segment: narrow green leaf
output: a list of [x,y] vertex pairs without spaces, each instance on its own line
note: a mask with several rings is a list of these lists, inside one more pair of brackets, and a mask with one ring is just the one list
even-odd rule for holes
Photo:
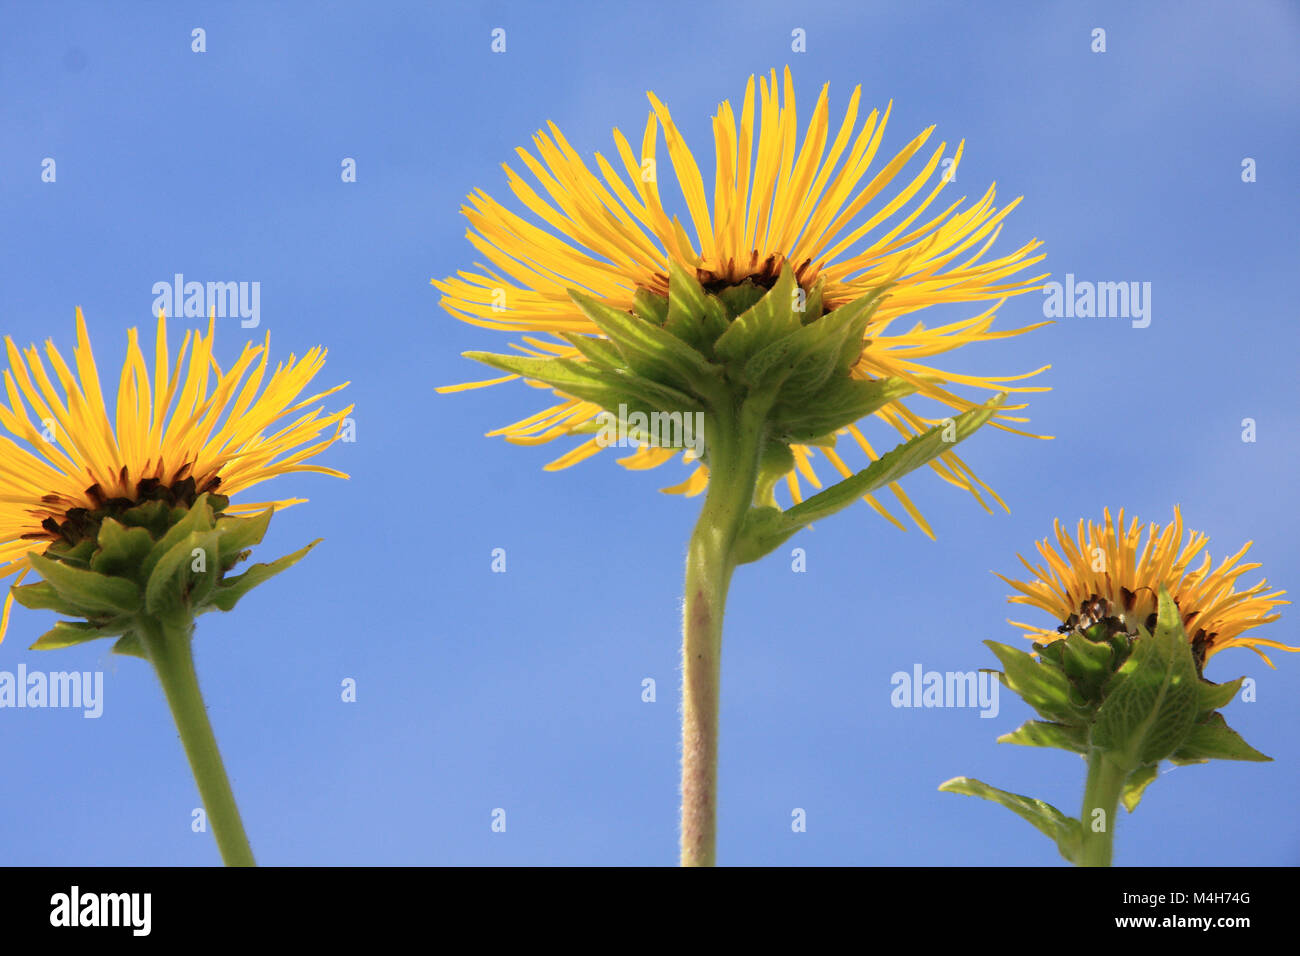
[[1027,821],[1042,833],[1055,842],[1061,855],[1070,862],[1076,862],[1081,844],[1081,831],[1079,821],[1067,816],[1053,806],[1041,800],[1004,791],[972,778],[958,777],[941,784],[939,790],[978,797],[1003,806]]
[[712,310],[709,304],[709,297],[691,270],[687,270],[674,259],[669,263],[669,293],[666,312],[663,323],[665,330],[690,346],[703,347],[710,344],[721,333],[710,333],[708,320]]
[[639,287],[634,294],[634,302],[633,309],[639,317],[646,321],[662,327],[666,323],[669,300],[664,296],[656,294]]
[[965,412],[950,423],[940,425],[898,446],[865,469],[781,513],[779,520],[765,521],[762,528],[756,528],[751,539],[742,543],[744,553],[760,557],[779,545],[803,527],[840,510],[877,489],[893,482],[949,450],[984,424],[999,408],[1004,396],[998,395],[987,403]]
[[30,610],[52,610],[58,613],[76,617],[81,616],[79,609],[63,597],[47,582],[39,581],[35,583],[11,587],[11,592],[16,602],[21,606]]

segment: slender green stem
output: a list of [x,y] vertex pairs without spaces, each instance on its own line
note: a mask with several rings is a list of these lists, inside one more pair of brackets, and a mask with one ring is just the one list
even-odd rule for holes
[[706,500],[688,547],[683,633],[683,704],[681,862],[682,866],[712,866],[716,860],[717,780],[721,645],[726,596],[736,563],[733,546],[753,501],[758,480],[760,455],[764,438],[763,419],[767,410],[763,403],[751,401],[737,411],[726,409],[711,415],[707,421],[709,480]]
[[193,621],[170,624],[155,620],[140,620],[140,633],[164,691],[202,799],[206,815],[224,862],[227,866],[254,866],[255,862],[202,698],[193,662],[191,645]]
[[1082,846],[1079,866],[1111,866],[1115,823],[1120,798],[1127,773],[1102,751],[1093,749],[1089,757],[1087,779],[1080,820],[1082,824]]

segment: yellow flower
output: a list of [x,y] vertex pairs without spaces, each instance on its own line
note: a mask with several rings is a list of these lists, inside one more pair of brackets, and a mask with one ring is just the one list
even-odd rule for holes
[[[1141,529],[1137,517],[1125,528],[1123,509],[1114,523],[1107,508],[1103,525],[1080,520],[1076,539],[1071,539],[1058,520],[1055,525],[1060,552],[1046,539],[1036,545],[1047,567],[1032,566],[1022,555],[1019,559],[1034,577],[1025,583],[998,576],[1020,593],[1009,598],[1009,602],[1034,606],[1048,612],[1067,631],[1111,616],[1128,625],[1154,626],[1160,584],[1165,586],[1179,609],[1198,667],[1220,650],[1237,646],[1250,647],[1272,666],[1260,646],[1295,652],[1297,648],[1250,635],[1250,629],[1280,619],[1274,608],[1291,602],[1278,600],[1285,591],[1268,591],[1265,579],[1242,592],[1235,589],[1237,578],[1261,565],[1239,563],[1251,546],[1250,542],[1214,568],[1207,552],[1193,571],[1192,564],[1208,543],[1207,535],[1189,530],[1186,543],[1180,510],[1175,508],[1174,522],[1163,529],[1153,523],[1148,526],[1146,542],[1140,553]],[[1063,632],[1011,621],[1037,643],[1047,643],[1065,636]]]
[[[0,400],[0,582],[29,573],[28,554],[61,539],[73,544],[96,533],[97,517],[131,507],[143,499],[167,493],[187,505],[204,492],[229,496],[284,473],[313,472],[347,478],[341,471],[306,463],[334,442],[352,406],[326,416],[321,406],[304,411],[348,384],[298,399],[325,363],[325,349],[313,348],[300,360],[292,355],[268,374],[269,343],[247,346],[229,371],[222,371],[213,354],[215,317],[206,334],[186,332],[174,369],[170,363],[165,316],[159,316],[152,374],[132,328],[112,415],[102,393],[84,318],[77,309],[77,344],[70,367],[51,341],[44,347],[55,378],[51,378],[36,346],[21,353],[9,336],[4,339],[10,367],[3,373],[8,405]],[[304,498],[230,506],[228,514],[249,514],[300,503]],[[0,618],[0,636],[3,640],[14,598],[10,594]]]
[[[929,211],[951,178],[941,165],[947,146],[941,142],[906,186],[891,185],[929,138],[932,126],[872,173],[890,110],[872,112],[856,132],[861,88],[854,90],[845,117],[831,140],[825,86],[801,142],[798,134],[793,84],[787,67],[782,97],[775,72],[758,84],[750,77],[738,119],[728,101],[714,115],[715,179],[711,205],[699,167],[665,106],[654,96],[638,155],[618,129],[612,132],[622,169],[596,153],[597,176],[552,123],[534,137],[537,156],[520,147],[517,153],[546,196],[505,165],[511,191],[542,225],[535,224],[477,190],[462,209],[471,226],[466,237],[490,263],[434,283],[449,313],[477,326],[525,334],[517,349],[534,356],[582,358],[560,334],[600,334],[568,295],[575,289],[618,309],[632,309],[637,292],[667,295],[670,262],[691,269],[709,293],[748,282],[769,289],[787,262],[804,292],[830,310],[893,283],[865,332],[866,345],[851,374],[858,379],[901,378],[916,386],[916,394],[960,412],[979,404],[949,390],[951,386],[1020,393],[1047,389],[1005,384],[1043,371],[1001,378],[944,372],[926,364],[929,359],[969,344],[1020,334],[1047,323],[1006,331],[990,331],[998,307],[1007,297],[1028,291],[1044,277],[1012,278],[1041,258],[1036,239],[999,258],[985,258],[1015,202],[997,210],[992,187],[963,209],[964,198]],[[556,392],[564,401],[491,433],[527,446],[590,430],[601,406]],[[994,304],[974,317],[929,328],[919,322],[904,331],[895,322],[927,306],[990,300]],[[658,147],[659,128],[696,237],[662,207]],[[951,450],[930,463],[945,480],[972,493],[987,510],[981,489],[1001,501]],[[927,418],[895,400],[874,413],[908,439],[947,417]],[[800,478],[820,489],[809,446],[797,445],[786,483],[794,502],[802,500]],[[645,446],[621,462],[630,469],[655,468],[680,450]],[[567,467],[598,452],[601,443],[591,438],[549,465],[547,470]],[[707,469],[701,464],[687,481],[665,491],[696,495],[707,485]],[[871,461],[880,457],[857,424],[842,429]],[[841,475],[854,473],[833,447],[818,449]],[[930,530],[895,482],[889,487],[926,533]],[[450,391],[510,381],[512,376],[440,389]],[[993,423],[1022,422],[1004,405]],[[868,499],[884,516],[897,522],[873,497]],[[963,154],[960,143],[953,154],[952,172]]]

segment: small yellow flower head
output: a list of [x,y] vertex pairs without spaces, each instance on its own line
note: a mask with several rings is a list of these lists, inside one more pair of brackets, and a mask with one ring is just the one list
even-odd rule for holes
[[[300,399],[325,362],[325,350],[313,347],[301,360],[292,355],[268,373],[269,343],[247,346],[230,370],[223,370],[213,355],[215,318],[205,334],[187,331],[174,367],[169,356],[165,316],[159,316],[152,372],[147,366],[135,329],[131,329],[114,407],[104,401],[83,314],[77,309],[77,343],[71,366],[50,341],[44,346],[52,377],[35,345],[21,353],[10,337],[5,339],[9,367],[3,374],[7,403],[0,399],[0,582],[19,583],[31,570],[29,554],[94,541],[103,522],[149,500],[187,508],[202,496],[226,498],[276,476],[294,472],[314,472],[347,478],[343,473],[307,462],[340,438],[341,423],[352,407],[328,414],[317,404],[346,384]],[[224,507],[228,515],[249,515],[304,501],[292,499]],[[14,598],[10,591],[0,623],[2,640]]]
[[[980,404],[952,390],[967,387],[999,393],[1046,390],[1006,384],[1038,373],[998,378],[941,371],[929,361],[968,344],[1006,338],[1040,326],[992,332],[996,309],[1006,298],[1032,289],[1044,276],[1017,276],[1042,258],[1035,239],[1004,255],[987,256],[1017,199],[998,210],[992,185],[974,203],[938,201],[962,157],[961,143],[944,164],[947,144],[938,144],[912,179],[897,185],[902,169],[922,150],[934,128],[924,130],[895,155],[877,164],[889,111],[872,111],[859,128],[860,89],[855,89],[838,130],[830,126],[827,87],[823,87],[802,138],[798,132],[793,81],[787,68],[783,93],[775,71],[757,82],[750,76],[739,115],[724,101],[714,117],[713,193],[666,106],[654,94],[639,151],[615,128],[613,161],[598,153],[591,169],[553,124],[533,137],[536,154],[520,147],[518,156],[541,190],[509,166],[504,167],[511,190],[536,221],[512,211],[480,190],[461,209],[471,225],[466,237],[488,262],[433,283],[443,294],[442,307],[467,323],[524,335],[517,349],[531,356],[588,362],[592,348],[574,347],[574,336],[603,339],[602,331],[570,293],[578,292],[603,306],[663,320],[665,308],[648,300],[669,298],[670,276],[684,271],[700,291],[738,305],[723,321],[730,321],[789,271],[805,326],[842,306],[881,292],[845,373],[858,380],[890,380],[959,414]],[[591,432],[603,406],[551,386],[562,401],[492,433],[524,446]],[[794,503],[802,500],[801,482],[822,487],[811,461],[818,452],[843,476],[854,474],[833,445],[835,436],[847,439],[872,462],[881,457],[855,421],[815,443],[792,441],[784,481]],[[925,418],[896,398],[870,413],[909,439],[947,418]],[[981,491],[1000,501],[950,449],[929,463],[943,479],[972,493],[987,509]],[[930,328],[918,321],[903,329],[901,320],[930,305],[991,302],[979,315]],[[680,448],[643,447],[620,462],[631,469],[655,468],[680,454]],[[691,231],[663,208],[659,184],[668,182],[668,164],[686,205]],[[590,438],[547,466],[561,469],[598,453],[602,443]],[[691,478],[666,491],[696,495],[708,485],[707,466],[698,462]],[[1026,420],[1010,414],[1024,405],[1002,405],[991,422],[999,427]],[[929,528],[895,481],[889,488],[922,529]],[[517,374],[442,391],[519,379],[544,388],[545,384]],[[868,501],[890,521],[899,522],[870,495]],[[662,127],[668,156],[657,150]]]
[[[1018,592],[1008,601],[1040,608],[1061,624],[1057,631],[1012,621],[1037,643],[1047,644],[1078,628],[1084,629],[1109,618],[1131,630],[1140,624],[1149,630],[1155,625],[1159,586],[1166,586],[1178,609],[1198,667],[1219,651],[1236,646],[1250,647],[1273,666],[1260,647],[1291,651],[1300,649],[1249,634],[1254,627],[1279,620],[1274,608],[1291,602],[1279,600],[1285,591],[1268,591],[1265,579],[1243,591],[1234,589],[1238,577],[1261,566],[1255,563],[1239,564],[1251,546],[1250,542],[1214,568],[1209,553],[1202,554],[1209,537],[1190,530],[1185,542],[1181,515],[1176,507],[1173,523],[1163,528],[1150,523],[1144,547],[1137,517],[1125,528],[1124,512],[1113,522],[1108,508],[1101,524],[1079,520],[1077,536],[1072,539],[1058,520],[1055,525],[1059,553],[1047,538],[1036,545],[1047,566],[1033,566],[1021,555],[1020,560],[1033,576],[1026,583],[999,576]],[[1191,569],[1199,554],[1200,564]]]

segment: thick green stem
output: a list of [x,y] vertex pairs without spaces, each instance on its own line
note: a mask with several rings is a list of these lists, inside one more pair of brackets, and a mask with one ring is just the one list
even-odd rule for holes
[[224,862],[227,866],[254,866],[255,862],[229,782],[200,691],[191,650],[193,622],[168,624],[155,620],[139,621],[141,637],[161,683],[200,793],[206,815]]
[[728,410],[711,415],[706,423],[708,447],[709,481],[706,500],[690,541],[687,558],[683,634],[683,704],[681,860],[682,866],[712,866],[716,860],[717,777],[721,646],[726,596],[736,561],[733,547],[753,501],[759,474],[766,407],[752,399],[736,413]]
[[1127,773],[1100,750],[1093,749],[1089,757],[1087,779],[1080,820],[1082,824],[1082,844],[1079,866],[1111,866],[1115,823],[1120,798]]

